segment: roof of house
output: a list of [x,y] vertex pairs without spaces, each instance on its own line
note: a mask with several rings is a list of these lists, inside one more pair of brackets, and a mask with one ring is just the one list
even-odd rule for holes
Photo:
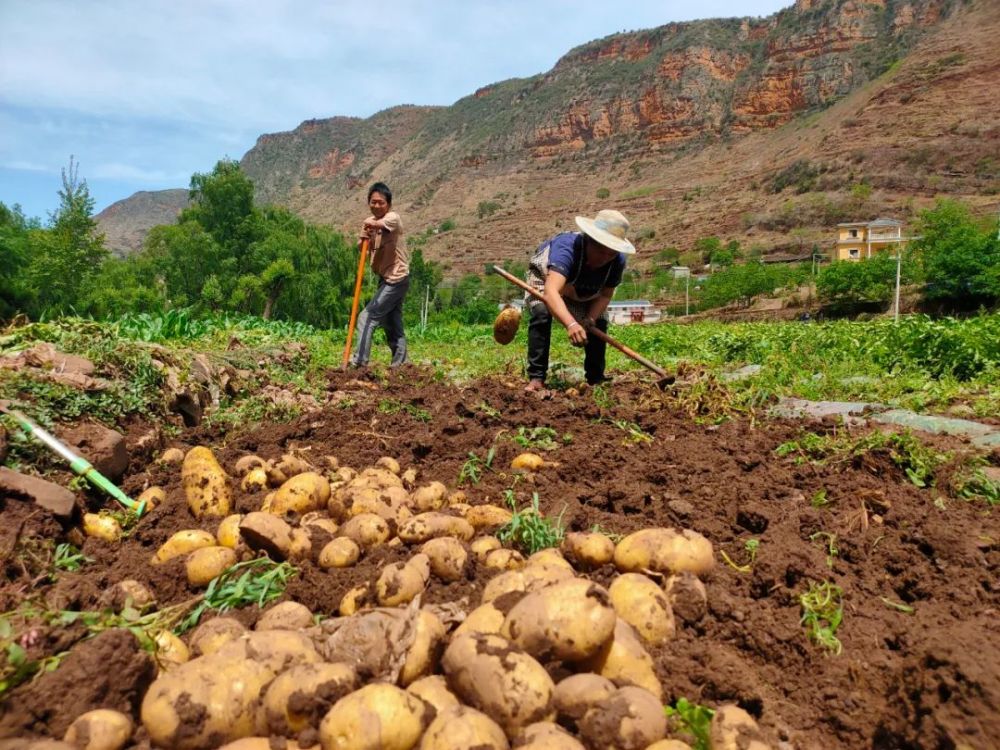
[[652,306],[651,301],[640,299],[632,299],[630,300],[614,300],[610,302],[609,307],[624,307],[647,306]]
[[869,222],[849,222],[839,223],[837,227],[887,227],[885,226],[899,227],[903,226],[903,222],[901,221],[889,218],[880,218]]

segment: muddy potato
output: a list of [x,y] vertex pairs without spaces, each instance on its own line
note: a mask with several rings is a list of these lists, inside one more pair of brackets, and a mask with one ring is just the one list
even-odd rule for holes
[[400,475],[401,469],[399,462],[395,458],[384,456],[378,459],[375,463],[376,467],[384,469],[396,475]]
[[310,559],[312,556],[312,539],[307,529],[300,527],[291,529],[291,543],[289,548],[288,559],[292,561],[301,561]]
[[465,514],[465,518],[473,527],[477,532],[483,529],[503,526],[509,522],[514,514],[508,509],[493,505],[480,505],[472,506]]
[[705,585],[693,573],[685,572],[670,576],[664,584],[664,589],[673,612],[685,623],[692,624],[700,621],[707,611],[707,596]]
[[166,500],[166,492],[162,487],[156,486],[151,486],[142,492],[136,500],[139,504],[145,506],[145,512],[149,512]]
[[516,750],[586,750],[583,744],[573,737],[563,728],[553,722],[538,722],[527,727],[519,734],[512,746]]
[[398,535],[406,544],[421,544],[433,538],[448,536],[454,537],[462,541],[468,541],[472,539],[475,533],[473,527],[462,518],[438,512],[427,512],[414,516],[401,524]]
[[552,697],[554,686],[550,677],[540,663],[504,638],[495,635],[471,634],[453,638],[444,653],[441,664],[449,685],[462,702],[484,712],[503,728],[508,737],[516,735],[518,731],[532,723],[553,718]]
[[662,705],[658,697],[639,687],[622,687],[605,701],[589,709],[579,724],[581,734],[589,746],[622,750],[644,750],[651,744],[664,738],[667,731],[667,724]]
[[509,750],[509,744],[503,729],[486,714],[466,706],[457,706],[441,711],[427,729],[421,741],[420,750],[468,750],[473,747],[477,750]]
[[399,678],[399,684],[405,687],[417,680],[430,674],[435,669],[440,655],[447,630],[439,618],[431,612],[425,609],[420,609],[416,615],[416,630],[413,643],[407,653],[406,659]]
[[159,633],[155,639],[156,652],[155,659],[160,670],[166,672],[188,662],[190,658],[190,650],[184,642],[170,631],[164,630]]
[[380,489],[391,487],[402,487],[402,481],[400,477],[393,473],[382,468],[374,467],[368,467],[360,472],[352,481],[357,487],[365,486]]
[[130,717],[117,711],[106,709],[98,709],[86,712],[75,719],[65,733],[64,741],[82,750],[121,750],[132,736],[134,728]]
[[357,471],[351,467],[345,466],[340,466],[333,471],[334,475],[337,481],[348,483],[357,477]]
[[197,627],[190,637],[190,647],[197,657],[214,653],[220,649],[226,644],[239,638],[247,632],[246,627],[235,618],[220,616],[204,622]]
[[608,679],[592,673],[581,673],[565,678],[555,685],[554,702],[559,717],[570,722],[578,722],[590,708],[601,703],[610,697],[618,688]]
[[381,606],[399,606],[407,604],[424,591],[426,581],[419,568],[408,563],[393,563],[384,568],[376,583],[375,590],[377,600]]
[[199,587],[207,586],[211,581],[237,562],[237,556],[233,549],[221,546],[210,546],[197,549],[189,555],[185,562],[185,567],[187,579],[192,586]]
[[369,588],[367,584],[361,584],[347,591],[342,598],[338,608],[338,611],[341,616],[350,616],[367,607],[369,603],[370,593]]
[[755,721],[747,712],[735,705],[731,704],[720,707],[716,712],[711,721],[709,733],[710,747],[714,750],[770,750],[770,747]]
[[373,514],[361,514],[352,518],[342,525],[339,530],[340,535],[351,539],[363,549],[374,547],[384,543],[389,539],[390,531],[388,524],[383,518]]
[[117,583],[108,594],[106,601],[116,610],[120,610],[129,604],[133,607],[141,610],[155,602],[155,597],[147,586],[134,579],[126,579]]
[[528,452],[520,454],[513,459],[511,463],[511,468],[516,471],[535,471],[543,467],[545,462],[541,456]]
[[269,513],[258,511],[247,514],[239,524],[240,536],[253,551],[265,551],[272,559],[280,561],[287,559],[292,546],[292,530],[288,523],[280,518]]
[[[219,750],[274,750],[274,746],[272,737],[263,737],[255,736],[241,738],[223,745]],[[318,744],[304,747],[300,746],[298,742],[290,740],[283,740],[281,743],[281,750],[317,750]]]
[[312,471],[308,471],[292,476],[276,490],[270,504],[268,511],[276,515],[283,516],[294,514],[300,516],[325,506],[330,498],[331,490],[328,480],[319,473]]
[[652,659],[632,627],[622,619],[618,617],[614,630],[614,636],[596,653],[589,659],[577,664],[578,668],[585,669],[600,675],[619,685],[634,685],[644,688],[659,698],[662,698],[662,688],[655,672]]
[[221,521],[216,531],[216,538],[219,546],[235,549],[239,543],[240,539],[239,525],[243,518],[242,514],[237,513],[229,515]]
[[269,483],[267,471],[263,466],[259,466],[252,469],[245,474],[242,479],[240,485],[243,492],[252,493],[267,489]]
[[255,631],[278,630],[298,630],[307,628],[314,624],[313,613],[303,604],[292,601],[286,601],[275,605],[266,610],[255,625]]
[[244,477],[254,469],[265,467],[265,461],[256,455],[248,454],[238,459],[234,466],[235,476]]
[[104,515],[92,513],[86,513],[83,517],[83,531],[88,536],[98,538],[110,542],[118,541],[122,534],[122,529],[118,521],[110,515]]
[[483,560],[483,565],[486,569],[502,571],[507,570],[521,570],[525,565],[525,559],[518,551],[505,548],[500,548],[488,552]]
[[447,709],[460,706],[460,704],[456,696],[448,690],[446,679],[439,675],[432,675],[418,679],[407,686],[406,691],[417,696],[433,707],[438,716]]
[[349,567],[355,564],[360,556],[361,549],[354,540],[347,537],[337,537],[324,546],[320,553],[318,560],[319,566],[324,569]]
[[158,460],[158,463],[169,464],[178,464],[183,462],[184,458],[184,452],[178,448],[174,447],[163,451]]
[[269,487],[279,487],[287,481],[289,477],[278,466],[276,461],[265,461],[264,467],[267,477]]
[[158,549],[151,561],[153,565],[166,562],[180,556],[185,555],[202,548],[216,546],[216,539],[212,534],[206,531],[194,529],[189,529],[176,532],[162,545]]
[[706,573],[714,566],[714,556],[711,543],[702,535],[689,529],[678,531],[668,528],[652,528],[641,530],[627,536],[619,542],[615,549],[614,562],[620,572],[640,572],[647,570],[667,574],[687,571],[699,575]]
[[612,562],[615,546],[611,539],[603,534],[592,532],[572,532],[567,534],[563,542],[562,548],[567,558],[583,570],[591,570]]
[[480,561],[484,560],[486,555],[491,551],[502,547],[501,543],[496,537],[490,536],[485,536],[474,539],[470,544],[470,550],[475,557]]
[[431,571],[437,577],[446,582],[453,582],[459,580],[464,576],[468,560],[468,554],[462,543],[452,537],[440,537],[426,542],[421,548],[421,552],[429,558]]
[[467,494],[464,490],[455,490],[448,494],[446,505],[450,507],[461,504],[468,504],[468,499]]
[[492,600],[483,604],[470,612],[465,619],[454,631],[454,635],[477,633],[499,635],[506,617],[506,612],[498,608]]
[[412,467],[401,473],[401,479],[405,488],[410,489],[414,488],[418,474],[416,469]]
[[261,713],[262,725],[258,729],[291,738],[307,728],[318,729],[323,718],[336,702],[356,688],[358,680],[354,668],[342,663],[320,663],[300,665],[283,672],[270,684],[264,696]]
[[644,575],[636,573],[628,573],[617,576],[609,588],[609,592],[611,603],[617,615],[629,623],[646,642],[655,646],[661,645],[674,637],[676,630],[673,613],[666,595],[659,585]]
[[410,503],[414,510],[419,513],[430,511],[438,510],[445,505],[447,490],[446,486],[439,481],[433,481],[428,484],[413,491],[410,496]]
[[656,742],[649,746],[646,750],[692,750],[691,746],[684,742],[676,739],[665,739]]
[[223,517],[229,515],[232,504],[232,496],[228,477],[209,448],[199,446],[191,449],[185,456],[182,466],[182,481],[189,508],[194,516],[199,519],[206,516]]
[[578,661],[592,656],[612,638],[617,618],[610,602],[607,590],[597,584],[584,579],[570,579],[529,594],[520,600],[508,613],[501,631],[502,635],[536,658]]
[[300,474],[312,471],[313,467],[310,463],[295,453],[290,452],[282,455],[279,461],[274,464],[274,468],[288,479]]
[[490,602],[505,594],[512,592],[522,592],[526,591],[526,585],[524,576],[521,570],[515,571],[507,571],[500,574],[489,580],[483,589],[483,593],[481,599],[481,603],[485,603]]
[[320,726],[320,742],[323,750],[409,750],[415,746],[431,720],[434,711],[419,698],[389,684],[375,683],[353,692],[337,701],[323,719]]
[[537,560],[537,555],[533,555],[521,570],[527,591],[537,591],[560,582],[575,578],[575,573],[571,565],[563,559],[558,563],[553,559]]
[[300,525],[304,527],[315,526],[322,529],[331,536],[336,534],[339,528],[336,522],[329,517],[322,511],[313,511],[315,512],[305,514],[300,521]]

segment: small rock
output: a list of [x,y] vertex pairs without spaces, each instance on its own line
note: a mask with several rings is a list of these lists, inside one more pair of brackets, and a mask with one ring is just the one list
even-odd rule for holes
[[73,492],[59,485],[37,477],[26,475],[4,467],[0,467],[0,493],[22,498],[33,502],[59,518],[67,519],[72,516],[76,505],[76,498]]
[[672,500],[667,503],[668,508],[681,516],[687,516],[694,512],[695,508],[690,502],[680,499]]
[[64,442],[92,464],[96,470],[112,481],[117,482],[125,473],[128,467],[129,456],[123,435],[96,422],[84,422],[64,431],[60,435]]
[[95,365],[88,359],[58,351],[52,344],[42,343],[23,353],[25,361],[31,366],[52,370],[61,373],[72,373],[90,377],[95,371]]

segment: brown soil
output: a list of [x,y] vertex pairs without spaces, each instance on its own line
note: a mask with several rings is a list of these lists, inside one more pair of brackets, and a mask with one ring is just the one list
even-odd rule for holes
[[[342,464],[362,469],[384,454],[419,472],[419,483],[437,479],[453,487],[471,451],[482,459],[494,445],[495,459],[478,484],[463,487],[473,503],[502,503],[502,492],[513,485],[521,504],[537,491],[544,513],[561,516],[570,530],[602,529],[621,534],[652,526],[690,527],[711,539],[720,561],[707,580],[709,611],[696,623],[678,626],[677,638],[654,654],[667,702],[681,697],[711,706],[734,701],[754,716],[770,739],[797,748],[985,748],[1000,745],[1000,652],[996,627],[1000,573],[1000,522],[982,506],[946,497],[938,490],[916,488],[885,456],[819,466],[776,457],[773,449],[799,434],[800,423],[736,420],[703,425],[665,407],[659,392],[635,380],[620,380],[608,390],[616,404],[601,408],[589,394],[541,399],[522,393],[523,384],[484,380],[457,387],[436,382],[429,371],[408,368],[403,372],[360,380],[331,371],[329,390],[348,393],[354,404],[328,407],[285,424],[271,424],[241,433],[202,428],[188,432],[178,447],[211,444],[226,469],[250,451],[271,459],[292,448],[309,449],[306,456],[336,456]],[[186,508],[178,468],[134,461],[122,485],[133,495],[154,483],[167,488],[167,497],[120,546],[88,539],[83,551],[96,561],[77,572],[39,580],[8,559],[0,599],[8,610],[32,591],[53,607],[99,610],[114,582],[134,577],[150,586],[162,607],[192,597],[180,561],[152,568],[146,563],[158,545],[179,528],[215,528],[217,521],[195,522]],[[40,629],[31,656],[72,649],[59,669],[14,690],[1,710],[0,736],[60,735],[69,720],[89,707],[132,708],[150,676],[141,653],[116,642],[114,663],[107,653],[110,632],[88,642],[80,629]],[[407,550],[384,547],[368,555],[356,567],[329,573],[306,562],[284,595],[324,615],[333,614],[344,592],[361,582],[373,582],[382,566],[406,558]],[[798,598],[811,581],[831,581],[844,591],[841,655],[829,655],[806,639]],[[558,464],[516,482],[507,466],[523,448],[512,440],[520,427],[551,427],[559,447],[545,455]],[[430,584],[424,601],[475,607],[488,574],[473,568],[465,581]],[[721,561],[722,550],[739,565],[749,560],[743,543],[752,538],[761,540],[751,572],[740,572]],[[10,529],[21,521],[22,503],[7,503],[1,552],[11,548]],[[58,525],[29,519],[20,536],[61,534]],[[633,422],[654,439],[636,444],[611,419]],[[262,497],[236,493],[238,510],[258,509]],[[830,504],[814,509],[809,501],[822,489]],[[609,567],[590,576],[606,586],[613,574]],[[965,450],[964,444],[933,438],[938,447]],[[249,626],[259,613],[252,609],[235,613]],[[53,696],[68,695],[74,685],[73,702],[63,699],[51,715]],[[836,535],[837,555],[831,554],[822,533]],[[389,400],[416,408],[384,413]],[[122,679],[103,679],[112,668]],[[906,613],[886,601],[913,608]]]

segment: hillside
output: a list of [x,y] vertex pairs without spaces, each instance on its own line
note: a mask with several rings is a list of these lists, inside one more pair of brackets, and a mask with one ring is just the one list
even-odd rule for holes
[[1000,53],[993,42],[1000,25],[997,2],[949,0],[802,0],[769,18],[706,20],[611,36],[571,50],[546,74],[488,85],[448,107],[396,107],[363,120],[343,117],[307,121],[291,132],[263,135],[241,161],[263,201],[285,204],[308,219],[351,229],[364,209],[364,187],[376,178],[390,182],[411,232],[424,232],[451,218],[456,229],[429,237],[425,252],[455,274],[481,270],[487,262],[521,257],[550,232],[571,226],[574,213],[592,213],[605,204],[619,208],[630,217],[646,263],[655,251],[672,245],[686,250],[697,237],[715,234],[765,251],[830,244],[832,222],[889,214],[905,220],[940,194],[960,196],[984,207],[997,203],[1000,129],[993,90],[1000,84]]

